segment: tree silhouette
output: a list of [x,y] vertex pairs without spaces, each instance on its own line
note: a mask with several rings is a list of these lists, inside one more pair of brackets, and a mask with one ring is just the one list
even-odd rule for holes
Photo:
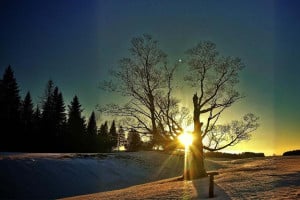
[[40,129],[41,133],[40,137],[41,139],[40,147],[42,151],[49,152],[47,151],[53,150],[54,142],[55,127],[54,110],[53,94],[54,90],[54,84],[52,80],[49,80],[46,85],[45,91],[44,92],[44,96],[42,100],[42,108],[41,125]]
[[42,115],[41,110],[40,110],[38,105],[37,104],[35,111],[34,109],[33,118],[33,138],[31,142],[31,143],[33,150],[33,151],[37,152],[41,150],[42,148],[42,133],[41,125]]
[[136,151],[140,150],[142,144],[141,139],[139,134],[136,130],[132,129],[128,132],[128,142],[126,146],[127,151]]
[[59,92],[58,87],[55,87],[53,94],[53,104],[55,124],[56,132],[58,134],[62,133],[65,125],[66,121],[65,107],[63,97],[61,92]]
[[53,128],[53,134],[54,139],[55,151],[63,151],[63,139],[65,138],[66,128],[66,120],[65,107],[63,98],[62,94],[59,90],[58,87],[55,87],[52,95],[53,103]]
[[120,147],[123,146],[125,146],[127,143],[127,141],[125,137],[125,132],[122,126],[120,126],[117,133],[117,150],[120,151]]
[[[192,48],[187,51],[187,63],[189,67],[188,74],[185,78],[185,81],[192,87],[196,89],[199,93],[194,94],[193,99],[193,103],[194,111],[193,115],[194,125],[194,142],[192,148],[191,147],[192,153],[190,175],[191,176],[186,178],[198,178],[206,175],[203,160],[203,149],[214,151],[220,150],[250,138],[250,133],[258,128],[258,117],[250,113],[245,115],[242,120],[233,122],[229,124],[221,125],[217,123],[222,113],[229,108],[237,101],[244,97],[238,93],[236,86],[239,81],[239,72],[245,67],[239,58],[227,57],[218,56],[219,54],[214,43],[205,41],[206,42],[200,42],[196,47]],[[208,144],[203,145],[203,140],[206,136],[208,139]]]
[[99,135],[103,135],[107,136],[108,134],[108,125],[106,120],[103,125],[102,123],[99,130]]
[[69,143],[71,151],[85,151],[86,149],[86,129],[85,120],[82,114],[83,109],[81,109],[81,104],[80,104],[77,96],[75,95],[73,99],[68,107],[68,118],[67,125],[69,137]]
[[19,93],[19,88],[15,78],[14,73],[10,65],[6,69],[0,84],[0,121],[1,131],[0,150],[10,150],[15,151],[20,149],[20,129],[21,125],[20,120],[20,113],[21,103]]
[[109,146],[108,129],[108,125],[106,120],[105,123],[100,126],[98,133],[99,139],[101,142],[101,151],[104,152],[109,152],[110,150]]
[[96,120],[94,111],[90,116],[86,130],[85,119],[82,115],[82,110],[77,96],[74,97],[71,103],[68,107],[68,120],[67,120],[63,96],[58,87],[54,85],[53,81],[49,80],[46,85],[42,99],[39,105],[34,106],[29,90],[22,101],[19,95],[19,88],[15,78],[11,66],[8,66],[0,80],[0,124],[1,128],[0,137],[0,151],[54,152],[110,152],[118,145],[119,139],[119,135],[116,130],[115,121],[113,121],[109,131],[107,121],[102,125],[98,133]]
[[22,103],[21,115],[21,119],[23,131],[22,138],[19,139],[22,141],[23,141],[22,149],[27,150],[33,150],[33,146],[32,142],[34,138],[33,132],[34,124],[34,116],[33,105],[30,93],[28,91]]
[[113,121],[110,128],[109,133],[109,142],[110,140],[109,145],[111,150],[112,150],[117,147],[118,141],[117,132],[115,124],[115,123],[114,119]]
[[25,127],[29,126],[29,128],[32,124],[33,120],[33,113],[34,113],[33,109],[33,105],[31,97],[30,92],[27,92],[27,93],[22,103],[21,117],[23,124],[24,122]]
[[87,130],[87,136],[88,148],[89,152],[96,152],[100,150],[101,146],[99,139],[100,141],[100,139],[97,134],[97,128],[96,119],[94,111],[93,111],[88,121]]
[[89,135],[97,135],[97,128],[96,119],[94,111],[93,111],[88,121],[87,132]]
[[181,112],[178,100],[172,96],[173,88],[172,83],[174,72],[177,66],[167,67],[167,55],[158,47],[158,42],[149,35],[142,36],[131,39],[130,58],[124,58],[120,60],[120,65],[116,70],[111,72],[112,80],[103,83],[103,89],[113,92],[115,92],[130,99],[125,105],[110,104],[100,108],[102,112],[123,118],[127,129],[132,128],[141,133],[151,135],[153,139],[153,144],[162,145],[167,141],[176,136],[181,129],[180,125],[182,120],[187,116],[185,112]]
[[43,135],[43,138],[45,142],[43,146],[44,151],[58,151],[62,147],[61,143],[65,133],[66,126],[66,122],[65,107],[62,94],[59,90],[54,84],[52,80],[49,80],[46,86],[42,104],[41,130]]

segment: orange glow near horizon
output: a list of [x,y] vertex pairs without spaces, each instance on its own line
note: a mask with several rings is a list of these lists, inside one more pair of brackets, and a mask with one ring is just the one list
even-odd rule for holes
[[[284,152],[293,150],[300,149],[299,140],[299,133],[298,129],[295,129],[292,125],[282,124],[275,126],[275,119],[273,113],[263,110],[263,112],[258,112],[257,115],[263,119],[265,119],[260,121],[260,127],[255,131],[251,134],[252,136],[250,140],[242,141],[234,146],[230,146],[220,151],[222,152],[239,154],[245,152],[263,153],[266,155],[264,156],[282,155]],[[220,124],[229,122],[233,119],[240,119],[240,109],[242,109],[238,106],[233,108],[230,114],[226,113],[225,112],[220,121]],[[189,132],[193,132],[194,127],[192,123],[182,125],[185,131]],[[204,145],[208,144],[208,138],[204,136],[203,141]],[[248,108],[250,109],[245,111],[250,111],[254,108]],[[205,118],[203,116],[203,121]]]

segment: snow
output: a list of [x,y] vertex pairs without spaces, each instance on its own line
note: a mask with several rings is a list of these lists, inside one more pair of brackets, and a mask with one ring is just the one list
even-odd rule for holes
[[134,185],[176,176],[178,176],[182,173],[183,159],[181,155],[175,155],[171,156],[167,154],[155,152],[148,152],[128,153],[107,154],[4,154],[0,155],[0,198],[8,198],[21,199],[26,198],[31,199],[58,198],[77,195],[118,189]]
[[226,162],[227,168],[219,170],[220,174],[216,179],[216,183],[227,192],[228,195],[233,199],[300,199],[300,156],[296,157],[272,157],[260,158],[244,159],[237,161]]
[[[0,153],[0,199],[54,199],[68,197],[72,199],[204,199],[208,198],[208,178],[191,181],[177,180],[183,170],[183,156],[158,152],[140,152],[130,153],[123,152],[108,154],[22,154]],[[256,158],[235,160],[223,159],[207,159],[205,163],[208,170],[217,170],[220,174],[215,177],[215,199],[300,199],[300,157],[266,157],[264,158]]]
[[[157,200],[166,199],[208,199],[208,178],[199,179],[194,181],[186,181],[178,180],[179,176],[175,178],[162,180],[162,181],[153,182],[146,184],[134,186],[124,189],[107,192],[95,193],[96,194],[85,195],[66,198],[63,200],[70,200],[91,199],[95,200],[99,199],[108,199],[113,200],[128,199],[132,200],[147,199]],[[221,200],[225,200],[230,199],[226,193],[216,185],[215,190],[215,197],[212,199]]]

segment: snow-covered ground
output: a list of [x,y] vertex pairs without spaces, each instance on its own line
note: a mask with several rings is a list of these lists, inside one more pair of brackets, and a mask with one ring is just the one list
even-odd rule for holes
[[[181,181],[176,178],[182,174],[183,168],[183,156],[158,152],[146,152],[105,154],[0,154],[0,199],[52,199],[75,196],[75,199],[196,199],[208,198],[208,178],[194,181]],[[206,164],[208,170],[218,170],[220,174],[215,177],[216,186],[215,191],[216,199],[300,199],[300,157],[268,157],[264,158],[258,158],[235,160],[207,159]],[[91,194],[85,197],[77,195]]]
[[219,170],[220,175],[216,177],[216,183],[233,199],[276,199],[280,200],[285,199],[291,200],[292,199],[300,199],[300,156],[290,157],[271,157],[236,160],[224,162],[228,167]]
[[168,154],[156,152],[147,152],[129,153],[124,152],[112,154],[18,154],[4,154],[0,155],[0,198],[35,199],[50,199],[91,193],[118,189],[134,185],[172,177],[178,176],[182,173],[183,161],[183,157],[179,155],[175,155],[171,156]]
[[[212,199],[208,197],[208,178],[205,178],[192,181],[185,181],[179,180],[179,176],[175,178],[167,179],[163,180],[135,186],[123,189],[106,192],[97,193],[86,195],[77,196],[63,199],[64,200],[80,200],[82,199],[99,200],[107,199],[112,200],[118,200],[122,199],[131,200],[138,200],[142,199],[155,200],[176,199],[181,200],[196,199]],[[231,198],[219,187],[215,185],[214,193],[215,195],[213,199],[216,200],[226,200]]]

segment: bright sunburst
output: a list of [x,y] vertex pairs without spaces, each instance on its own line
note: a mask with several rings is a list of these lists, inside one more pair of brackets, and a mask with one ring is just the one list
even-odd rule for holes
[[193,140],[193,138],[192,134],[191,134],[184,132],[184,133],[178,136],[179,141],[186,147],[190,146],[192,144]]

